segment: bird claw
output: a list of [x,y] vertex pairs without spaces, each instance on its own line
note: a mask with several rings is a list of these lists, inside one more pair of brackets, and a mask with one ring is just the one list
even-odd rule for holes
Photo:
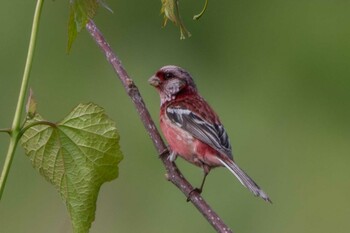
[[198,188],[194,188],[194,189],[190,191],[186,200],[188,202],[189,202],[194,192],[198,192],[196,193],[201,194],[202,193],[202,189]]
[[175,161],[177,157],[177,153],[173,151],[171,151],[168,157],[168,160],[172,162],[174,162]]
[[164,151],[160,153],[159,156],[160,157],[164,156],[169,153],[169,149],[167,148],[163,150]]

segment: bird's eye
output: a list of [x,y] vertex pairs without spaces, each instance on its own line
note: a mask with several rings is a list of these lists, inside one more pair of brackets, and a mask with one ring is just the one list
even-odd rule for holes
[[173,78],[175,76],[173,74],[169,72],[165,72],[164,74],[164,78],[167,79]]

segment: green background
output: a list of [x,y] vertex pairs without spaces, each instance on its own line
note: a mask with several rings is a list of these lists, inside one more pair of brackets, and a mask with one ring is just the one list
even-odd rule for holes
[[[171,64],[182,66],[192,74],[202,95],[208,100],[220,116],[231,139],[236,160],[269,194],[274,203],[270,205],[253,196],[225,169],[215,169],[208,178],[203,195],[220,217],[236,232],[245,233],[331,232],[346,233],[350,231],[350,155],[350,2],[345,0],[271,1],[210,1],[207,12],[199,21],[192,21],[192,16],[200,11],[204,1],[180,1],[182,18],[193,36],[183,41],[179,40],[179,30],[171,24],[161,30],[160,1],[108,0],[114,15],[101,8],[95,20],[109,42],[138,86],[154,119],[158,122],[159,98],[155,90],[147,84],[147,79],[161,66]],[[94,102],[105,108],[109,116],[116,121],[121,135],[121,144],[125,157],[120,166],[120,178],[102,186],[97,205],[96,219],[91,228],[91,233],[134,232],[213,232],[212,228],[178,190],[164,179],[165,172],[153,146],[124,90],[105,58],[85,30],[79,35],[70,55],[65,54],[67,37],[68,1],[46,1],[43,10],[30,84],[34,91],[40,114],[51,121],[59,121],[79,103]],[[65,207],[55,189],[35,171],[19,146],[16,154],[0,207],[0,232],[7,233],[53,233],[70,232],[71,227]],[[35,1],[12,0],[2,2],[0,10],[1,33],[0,42],[0,128],[10,127],[12,121],[25,61]],[[187,178],[196,186],[200,184],[202,173],[199,169],[178,159],[177,163]],[[0,134],[0,166],[3,162],[8,144],[8,135]]]

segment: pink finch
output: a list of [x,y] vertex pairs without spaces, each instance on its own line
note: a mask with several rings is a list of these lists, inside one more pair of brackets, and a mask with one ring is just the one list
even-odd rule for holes
[[202,168],[204,172],[204,177],[201,185],[198,191],[201,192],[206,178],[211,169],[216,167],[223,166],[235,175],[237,179],[255,195],[260,197],[267,201],[271,202],[267,194],[234,162],[229,138],[217,115],[205,100],[199,94],[195,84],[190,74],[180,67],[170,65],[163,67],[153,76],[148,80],[150,84],[156,88],[160,96],[161,103],[160,112],[160,125],[165,138],[169,144],[171,151],[169,158],[173,162],[178,155],[189,162]]

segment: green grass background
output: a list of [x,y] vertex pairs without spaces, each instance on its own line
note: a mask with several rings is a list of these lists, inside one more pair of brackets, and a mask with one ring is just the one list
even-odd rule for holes
[[[179,30],[170,24],[161,30],[160,1],[108,0],[114,15],[101,8],[95,20],[109,42],[138,86],[153,117],[158,122],[159,97],[153,88],[146,81],[161,65],[176,64],[185,68],[193,75],[201,93],[217,111],[230,136],[236,160],[270,195],[274,203],[270,205],[254,197],[225,169],[214,170],[208,178],[203,195],[213,208],[236,233],[324,233],[328,232],[347,233],[350,229],[350,102],[350,2],[342,0],[279,1],[275,0],[261,1],[210,1],[207,11],[198,23],[191,20],[192,16],[200,11],[204,1],[180,1],[182,18],[193,36],[183,41],[179,41]],[[121,135],[121,144],[125,157],[120,166],[120,178],[102,186],[97,205],[96,219],[90,233],[141,232],[153,233],[214,232],[211,227],[181,193],[164,178],[165,172],[132,104],[105,58],[85,30],[79,35],[69,56],[65,53],[67,37],[68,1],[46,1],[43,10],[30,84],[34,91],[40,114],[51,121],[59,121],[79,103],[92,101],[104,107],[110,117],[116,121]],[[16,154],[0,207],[0,233],[59,233],[70,232],[70,224],[66,210],[56,190],[34,170],[19,146]],[[10,127],[13,117],[25,61],[35,1],[2,1],[0,11],[1,32],[0,43],[0,128]],[[200,184],[202,173],[199,169],[178,159],[178,164],[185,175],[195,186]],[[0,134],[0,165],[3,164],[9,140],[6,134]]]

